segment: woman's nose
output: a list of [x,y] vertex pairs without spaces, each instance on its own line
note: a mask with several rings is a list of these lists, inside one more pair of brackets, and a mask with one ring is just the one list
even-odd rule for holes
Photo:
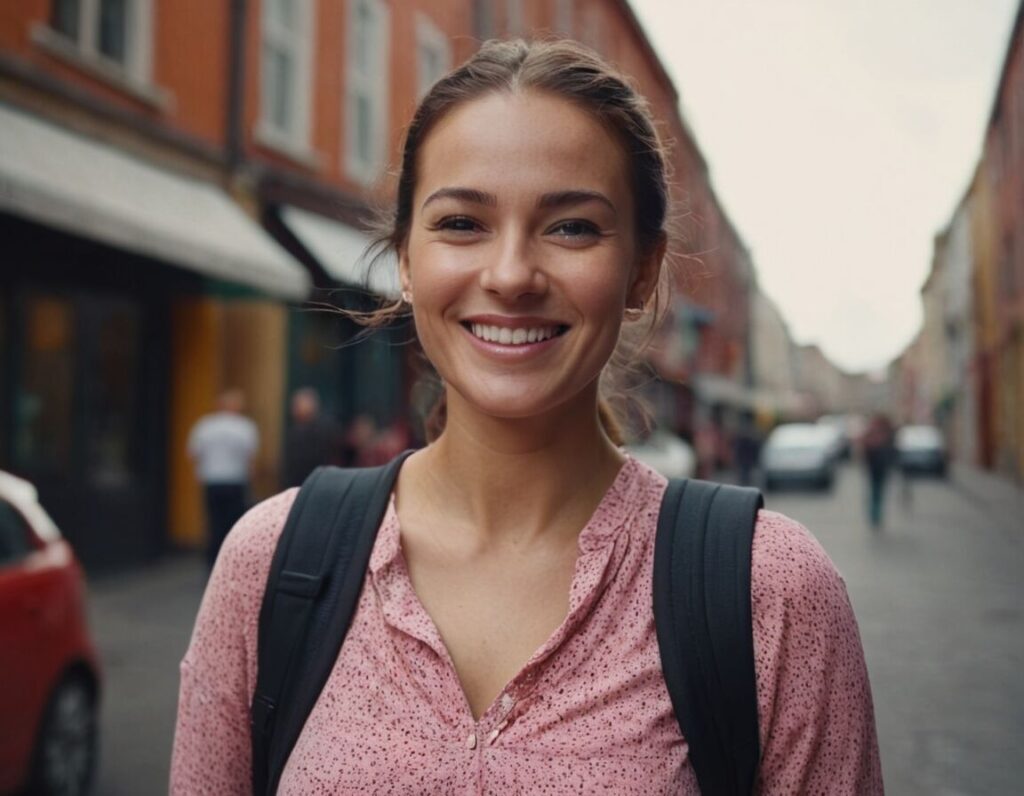
[[500,237],[492,257],[482,270],[480,284],[486,290],[507,299],[517,299],[526,295],[543,293],[547,288],[547,280],[535,251],[528,237],[517,232],[511,232]]

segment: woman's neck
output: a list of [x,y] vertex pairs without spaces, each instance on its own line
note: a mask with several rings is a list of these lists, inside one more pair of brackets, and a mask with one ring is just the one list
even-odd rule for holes
[[617,475],[625,458],[601,429],[594,395],[539,417],[524,419],[504,419],[483,415],[464,405],[457,396],[449,396],[445,431],[437,441],[420,454],[415,480],[426,490],[448,527],[459,534],[463,541],[478,550],[565,541],[579,532]]

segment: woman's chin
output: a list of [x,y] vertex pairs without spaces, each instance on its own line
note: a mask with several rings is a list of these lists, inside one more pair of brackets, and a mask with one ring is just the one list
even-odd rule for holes
[[567,402],[564,394],[549,394],[535,387],[526,387],[509,390],[490,390],[485,393],[478,390],[470,390],[460,394],[456,407],[449,400],[449,413],[453,410],[511,422],[520,422],[532,420],[549,420],[553,415],[585,416],[581,404],[585,402],[583,390]]

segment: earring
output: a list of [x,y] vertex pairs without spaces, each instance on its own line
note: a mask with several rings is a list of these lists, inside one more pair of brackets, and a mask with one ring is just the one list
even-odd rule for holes
[[644,314],[644,302],[640,301],[636,307],[627,307],[624,311],[624,315],[627,320],[637,320]]

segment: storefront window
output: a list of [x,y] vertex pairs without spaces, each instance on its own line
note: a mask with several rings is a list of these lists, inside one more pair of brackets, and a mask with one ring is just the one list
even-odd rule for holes
[[15,411],[13,457],[16,468],[28,471],[66,473],[70,466],[72,421],[74,342],[74,310],[70,299],[51,296],[29,296],[24,303],[24,341],[15,396]]
[[137,439],[140,362],[139,347],[141,336],[139,307],[127,301],[103,300],[88,304],[89,332],[86,336],[84,383],[85,460],[86,476],[92,483],[102,486],[121,486],[130,482],[138,467]]
[[9,335],[9,295],[5,285],[0,284],[0,468],[6,464],[9,451],[7,442],[8,418],[8,392],[10,388],[10,367],[11,343]]

